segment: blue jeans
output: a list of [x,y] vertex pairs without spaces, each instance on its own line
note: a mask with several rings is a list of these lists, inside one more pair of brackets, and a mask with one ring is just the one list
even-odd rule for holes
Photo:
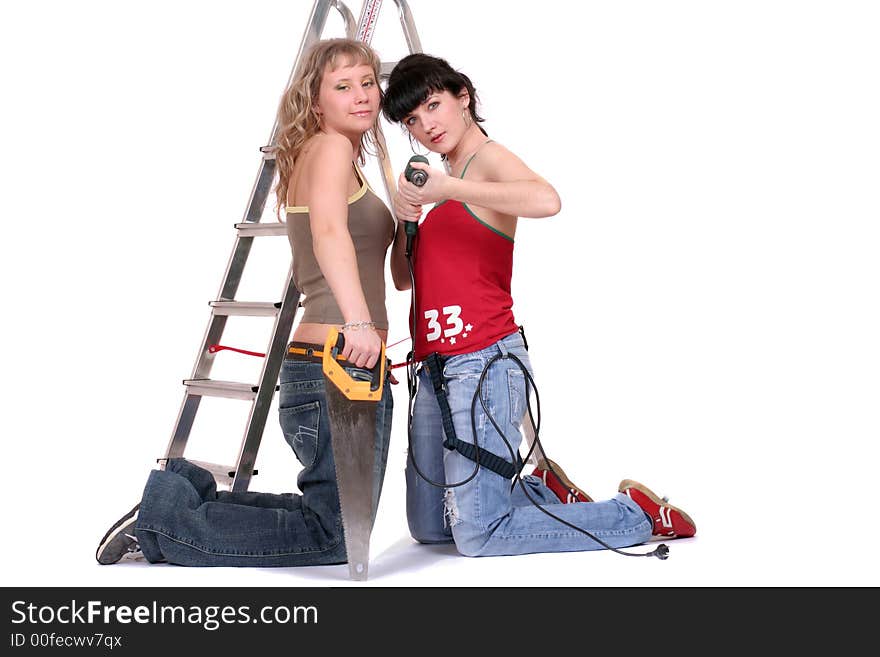
[[[346,555],[325,395],[325,383],[321,364],[306,361],[284,360],[280,377],[279,419],[284,436],[303,466],[296,481],[302,494],[217,491],[213,475],[183,459],[170,459],[164,470],[151,471],[144,491],[136,524],[136,534],[146,559],[151,562],[165,561],[188,566],[298,566],[345,563]],[[392,421],[393,405],[390,386],[386,380],[381,401],[377,405],[373,499],[373,516],[376,511],[383,481]],[[345,368],[355,378],[370,377],[366,370]]]
[[[455,483],[468,478],[474,470],[475,462],[442,446],[444,437],[439,406],[426,368],[421,367],[412,423],[411,447],[406,469],[408,523],[412,536],[421,543],[454,542],[458,551],[465,556],[507,555],[603,549],[597,542],[551,517],[531,503],[518,485],[511,492],[511,481],[482,466],[468,483],[455,487],[436,487],[423,480],[414,469],[412,458],[426,476],[436,482]],[[618,494],[611,500],[588,503],[563,504],[538,477],[528,475],[522,479],[531,496],[543,508],[566,521],[589,532],[615,548],[639,544],[651,537],[652,523],[639,506],[624,494]],[[443,374],[457,438],[470,444],[474,442],[471,415],[471,404],[480,376],[490,359],[497,355],[515,355],[531,373],[531,365],[521,335],[517,332],[480,351],[451,357],[445,363]],[[518,450],[522,437],[520,431],[521,421],[526,410],[526,377],[514,360],[503,357],[492,365],[483,383],[481,393],[491,414],[514,450]],[[478,398],[476,403],[475,420],[479,446],[510,461],[510,453],[504,441],[487,417]]]

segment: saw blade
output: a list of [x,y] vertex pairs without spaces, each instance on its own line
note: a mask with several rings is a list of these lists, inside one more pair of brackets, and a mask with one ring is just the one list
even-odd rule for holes
[[331,442],[336,472],[350,578],[357,580],[366,580],[368,575],[369,545],[373,522],[372,507],[375,452],[375,435],[377,404],[371,401],[350,400],[327,378],[326,383],[326,396],[330,421]]

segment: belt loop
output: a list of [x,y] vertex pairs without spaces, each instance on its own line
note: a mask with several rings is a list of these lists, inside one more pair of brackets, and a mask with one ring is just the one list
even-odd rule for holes
[[507,347],[504,343],[504,340],[500,340],[496,343],[502,355],[502,358],[508,358],[509,354]]

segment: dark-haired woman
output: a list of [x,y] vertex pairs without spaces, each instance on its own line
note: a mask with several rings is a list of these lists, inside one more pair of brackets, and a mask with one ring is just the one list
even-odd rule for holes
[[[582,528],[613,548],[640,544],[656,533],[669,537],[694,535],[695,526],[688,516],[637,482],[624,479],[615,498],[594,503],[566,480],[565,474],[542,461],[537,471],[512,488],[510,470],[521,441],[520,426],[526,407],[527,377],[519,363],[531,373],[530,359],[512,312],[511,281],[517,217],[544,218],[559,213],[561,201],[553,187],[506,147],[490,139],[480,125],[476,91],[470,79],[439,58],[417,53],[402,59],[391,74],[383,108],[387,119],[404,124],[411,137],[446,160],[450,174],[418,163],[413,167],[428,171],[428,181],[420,188],[401,176],[394,204],[398,219],[419,222],[424,204],[436,203],[420,225],[412,251],[416,292],[413,313],[415,358],[420,364],[406,473],[408,522],[412,536],[423,544],[454,541],[459,553],[470,556],[504,555],[600,549],[604,546],[571,526]],[[441,403],[431,377],[432,364],[440,371],[455,435],[444,429]],[[481,379],[480,401],[474,397]]]

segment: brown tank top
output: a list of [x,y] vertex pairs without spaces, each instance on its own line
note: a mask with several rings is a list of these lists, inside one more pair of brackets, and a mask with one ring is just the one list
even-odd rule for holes
[[[354,167],[362,187],[348,199],[348,226],[355,250],[361,284],[371,318],[377,329],[388,330],[388,322],[385,304],[385,257],[394,235],[394,221],[386,205],[372,192],[361,172]],[[288,238],[293,252],[293,270],[294,284],[303,295],[302,304],[304,312],[301,323],[343,324],[345,320],[329,286],[321,271],[314,253],[308,206],[286,206],[286,222]]]

